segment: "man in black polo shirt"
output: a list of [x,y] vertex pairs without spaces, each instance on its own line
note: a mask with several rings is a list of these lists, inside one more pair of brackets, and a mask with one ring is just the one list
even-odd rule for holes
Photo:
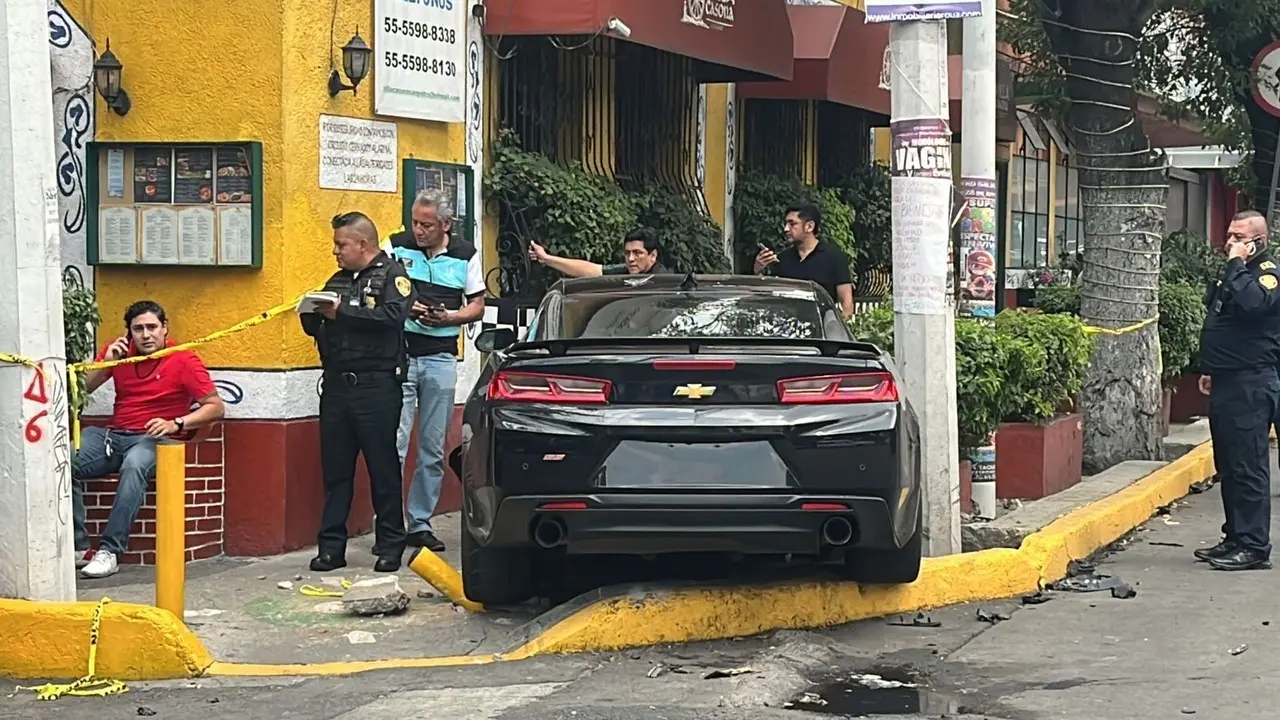
[[778,277],[813,281],[824,288],[839,305],[845,320],[853,316],[853,290],[848,258],[839,248],[818,238],[821,224],[821,214],[818,208],[809,204],[799,204],[788,208],[785,214],[784,233],[793,245],[779,253],[762,246],[755,260],[754,267],[755,274],[764,274],[769,267],[774,266],[774,275]]
[[604,275],[645,274],[661,274],[670,272],[660,261],[660,249],[656,238],[652,231],[642,228],[628,232],[623,241],[625,263],[602,265],[585,260],[559,257],[548,253],[540,244],[530,241],[530,259],[570,277],[592,277]]

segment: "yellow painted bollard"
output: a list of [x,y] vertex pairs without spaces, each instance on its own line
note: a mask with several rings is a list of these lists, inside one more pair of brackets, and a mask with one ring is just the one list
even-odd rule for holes
[[414,551],[409,563],[409,568],[443,594],[455,604],[471,612],[483,612],[483,605],[465,598],[461,577],[455,569],[433,552],[425,548],[419,548]]
[[185,532],[186,452],[183,443],[164,442],[157,444],[156,489],[156,558],[155,603],[157,607],[169,611],[180,620],[184,619],[185,573]]

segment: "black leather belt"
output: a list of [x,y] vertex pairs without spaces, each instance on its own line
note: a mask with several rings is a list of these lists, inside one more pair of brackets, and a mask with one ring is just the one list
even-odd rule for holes
[[356,387],[362,384],[372,383],[377,380],[384,380],[388,378],[396,378],[398,374],[395,370],[367,370],[358,372],[352,371],[330,371],[324,373],[324,381],[342,385],[348,387]]

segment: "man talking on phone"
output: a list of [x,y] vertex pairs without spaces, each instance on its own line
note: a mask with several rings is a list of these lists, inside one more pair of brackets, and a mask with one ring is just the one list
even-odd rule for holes
[[853,287],[849,269],[849,259],[840,249],[819,238],[822,220],[820,209],[807,203],[789,207],[784,214],[783,231],[792,245],[779,253],[761,244],[754,263],[754,273],[761,276],[772,266],[777,277],[812,281],[825,289],[840,308],[845,320],[853,316]]
[[428,189],[417,194],[411,209],[412,228],[390,236],[390,255],[404,267],[418,295],[405,326],[409,359],[408,372],[403,385],[403,401],[396,444],[403,468],[416,422],[417,451],[406,506],[409,545],[441,553],[446,545],[434,535],[431,524],[443,483],[446,434],[455,401],[460,327],[482,320],[485,288],[481,256],[473,245],[452,234],[453,211],[445,194]]
[[[111,379],[115,393],[113,413],[107,427],[87,427],[82,431],[80,446],[73,459],[73,512],[76,564],[85,578],[103,578],[117,573],[120,557],[127,549],[131,528],[144,501],[149,481],[156,475],[156,444],[166,438],[183,439],[191,431],[222,419],[225,408],[203,363],[194,352],[183,350],[154,359],[86,372],[86,389],[91,394]],[[150,355],[175,344],[168,337],[169,326],[164,308],[152,301],[139,301],[130,306],[124,313],[125,336],[117,337],[98,354],[95,361],[111,361]],[[117,473],[116,495],[98,550],[90,553],[83,493],[85,480],[101,478]]]
[[1220,477],[1224,512],[1223,539],[1215,546],[1194,551],[1195,557],[1220,570],[1270,569],[1270,505],[1269,433],[1280,399],[1280,381],[1276,367],[1280,357],[1280,270],[1268,247],[1266,221],[1258,211],[1247,211],[1236,214],[1229,225],[1225,249],[1228,259],[1222,279],[1210,285],[1205,298],[1207,311],[1201,337],[1199,389],[1210,397],[1209,417],[1215,465]]

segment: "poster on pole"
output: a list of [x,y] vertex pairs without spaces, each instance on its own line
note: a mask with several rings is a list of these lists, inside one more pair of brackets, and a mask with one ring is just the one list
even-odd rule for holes
[[405,2],[401,0],[374,0],[375,25],[375,113],[379,115],[453,123],[465,122],[466,115],[466,75],[467,49],[466,26],[469,4],[464,0],[431,0],[424,2]]
[[882,22],[946,20],[981,16],[981,0],[916,0],[912,3],[901,0],[865,0],[865,15],[867,23]]
[[979,178],[962,178],[961,189],[965,199],[965,206],[960,219],[959,236],[961,280],[960,311],[963,316],[994,318],[996,306],[996,229],[997,187],[995,179]]
[[925,315],[944,315],[954,312],[952,298],[948,290],[950,272],[952,268],[950,245],[954,189],[952,185],[952,135],[947,122],[939,117],[891,122],[892,229],[893,235],[893,299],[895,312]]

